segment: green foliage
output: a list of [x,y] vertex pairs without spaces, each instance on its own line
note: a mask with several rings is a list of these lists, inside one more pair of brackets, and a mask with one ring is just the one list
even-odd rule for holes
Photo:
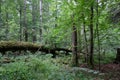
[[[64,67],[64,66],[58,63],[57,62],[55,59],[52,59],[50,54],[46,55],[47,56],[38,54],[36,55],[31,55],[23,56],[22,58],[22,56],[17,58],[16,57],[16,62],[7,64],[2,64],[0,68],[0,79],[3,80],[40,80],[38,79],[45,80],[75,80],[79,79],[86,80],[90,80],[90,79],[92,80],[93,78],[89,76],[86,76],[86,74],[82,74],[84,73],[77,71],[79,72],[73,71],[71,73],[71,68]],[[19,61],[17,61],[18,58],[19,58]]]

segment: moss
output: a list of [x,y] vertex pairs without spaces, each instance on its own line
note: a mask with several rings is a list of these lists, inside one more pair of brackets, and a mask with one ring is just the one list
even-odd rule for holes
[[46,47],[45,45],[41,45],[29,42],[25,42],[15,41],[1,41],[0,44],[0,52],[2,52],[2,54],[5,54],[6,51],[23,51],[21,50],[27,51],[25,50],[34,51],[32,52],[40,51],[44,52],[48,54],[48,53],[52,53],[54,57],[58,54],[55,52],[60,51],[65,51],[67,53],[72,51],[67,49],[62,48],[58,48]]
[[0,44],[0,48],[5,47],[3,48],[8,47],[40,47],[40,45],[35,44],[28,42],[23,42],[17,41],[19,42],[15,41],[17,42],[13,41],[1,41]]

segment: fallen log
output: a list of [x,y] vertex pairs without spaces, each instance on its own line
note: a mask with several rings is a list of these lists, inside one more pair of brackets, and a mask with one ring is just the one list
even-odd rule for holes
[[61,48],[57,48],[47,47],[43,45],[39,45],[34,43],[26,42],[12,41],[1,41],[0,44],[0,52],[3,54],[5,54],[6,51],[28,51],[26,50],[34,52],[39,51],[47,53],[46,54],[50,53],[54,55],[54,56],[58,54],[56,54],[57,52],[58,51],[64,51],[66,55],[66,52],[68,55],[69,52],[73,52],[72,51],[67,49]]

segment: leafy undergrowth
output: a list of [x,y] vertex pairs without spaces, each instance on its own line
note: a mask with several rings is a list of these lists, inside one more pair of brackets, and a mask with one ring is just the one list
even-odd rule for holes
[[[60,65],[63,63],[59,63],[57,62],[61,59],[53,59],[52,60],[51,55],[47,54],[49,55],[44,56],[46,55],[30,55],[22,56],[14,58],[14,61],[15,62],[7,63],[2,63],[1,61],[0,72],[0,80],[93,80],[97,79],[98,80],[102,80],[98,78],[96,76],[92,76],[88,74],[84,74],[83,72],[79,71],[71,71],[72,68],[71,67],[67,67],[64,65]],[[5,57],[1,58],[3,60],[4,58]],[[13,61],[13,58],[11,58],[12,59]]]

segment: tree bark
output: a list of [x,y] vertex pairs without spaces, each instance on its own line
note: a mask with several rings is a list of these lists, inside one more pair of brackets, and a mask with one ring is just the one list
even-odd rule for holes
[[7,42],[9,39],[9,34],[8,36],[9,32],[9,31],[8,27],[9,29],[8,25],[9,27],[8,22],[8,13],[7,9],[9,8],[6,8],[6,32],[5,30],[6,38]]
[[26,43],[28,40],[28,36],[27,25],[26,12],[26,8],[27,8],[26,4],[26,0],[24,0],[24,35]]
[[42,25],[43,27],[42,18],[42,0],[40,0],[40,4],[39,2],[40,8],[40,27],[39,31],[40,35],[40,42],[42,39]]
[[19,6],[20,10],[19,8],[20,20],[20,30],[19,33],[20,31],[19,36],[19,40],[22,41],[22,3],[20,3]]
[[93,10],[93,5],[91,5],[90,12],[91,10],[90,21],[90,51],[89,49],[90,53],[89,51],[90,57],[90,64],[93,68],[94,67],[93,58],[94,46],[93,37],[94,39],[93,34],[93,15],[94,17]]
[[57,4],[57,0],[56,1],[56,11],[55,22],[55,27],[57,27],[57,15],[58,11],[57,7],[58,5]]
[[78,66],[78,61],[77,48],[77,29],[75,25],[75,23],[73,23],[72,32],[72,47],[73,59],[73,64],[74,66]]
[[83,27],[84,35],[85,47],[85,62],[88,63],[88,52],[89,54],[88,50],[88,46],[87,42],[89,41],[87,41],[86,30],[86,26],[84,25],[86,25],[85,21],[85,17],[83,13]]
[[117,53],[116,58],[114,62],[114,63],[118,63],[116,64],[120,63],[120,48],[117,48]]
[[100,45],[99,32],[99,22],[98,17],[99,17],[98,4],[98,0],[96,2],[96,12],[97,18],[96,25],[96,29],[97,39],[98,51],[97,49],[98,53],[98,57],[99,65],[99,71],[101,69],[101,65],[100,67],[101,63],[101,59],[100,50]]
[[32,25],[33,27],[32,32],[32,36],[33,42],[36,42],[37,41],[36,32],[36,20],[37,22],[36,18],[36,14],[37,16],[36,11],[37,4],[34,3],[37,3],[33,0],[32,1]]

